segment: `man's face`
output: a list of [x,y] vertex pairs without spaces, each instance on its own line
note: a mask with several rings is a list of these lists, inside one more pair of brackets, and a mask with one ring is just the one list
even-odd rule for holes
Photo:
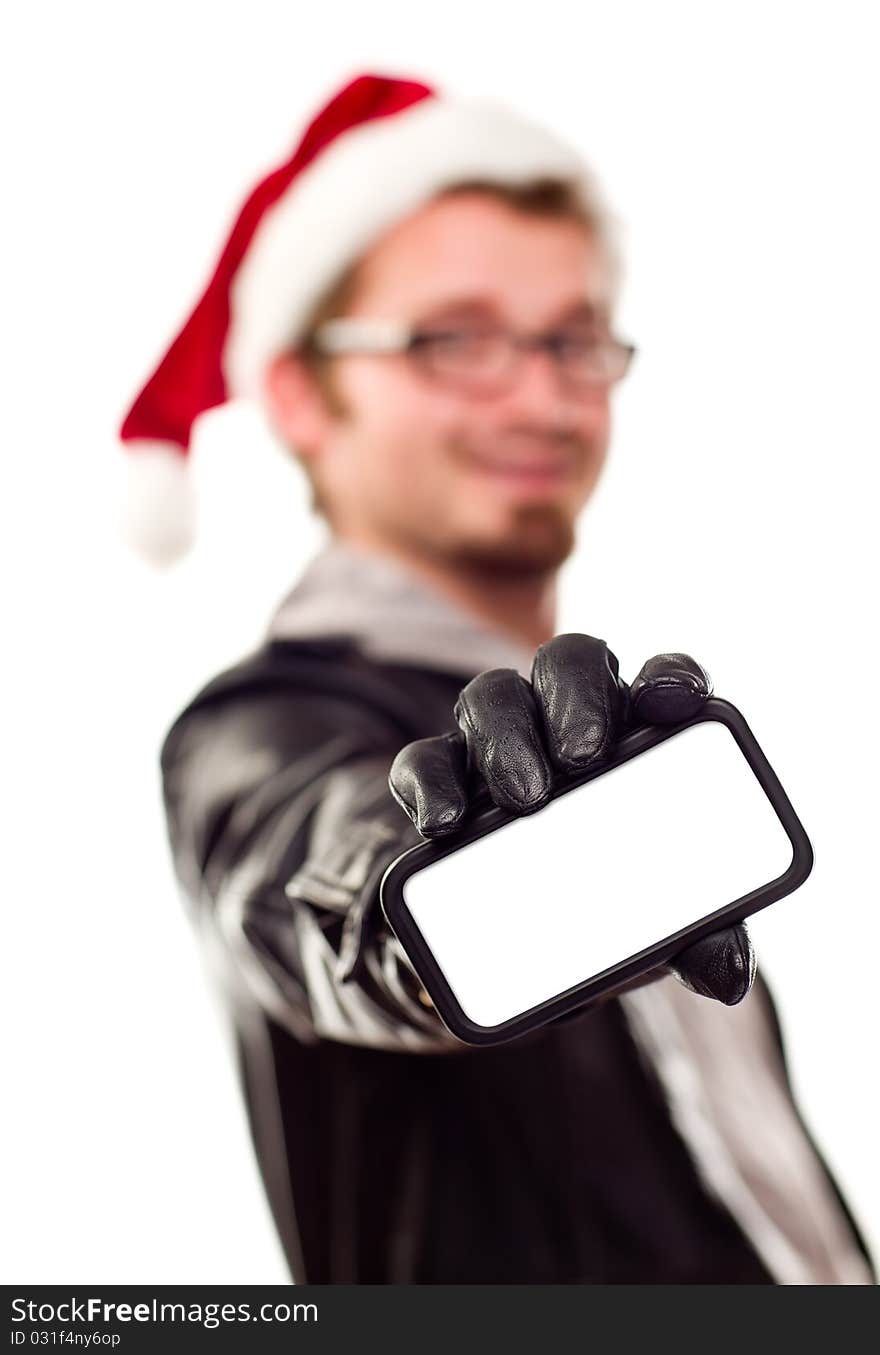
[[[575,519],[593,490],[605,458],[609,435],[609,394],[601,387],[573,390],[546,351],[528,351],[508,389],[480,395],[432,375],[406,354],[341,356],[332,359],[332,379],[345,413],[323,413],[320,436],[311,451],[313,466],[339,535],[428,555],[437,560],[512,573],[542,572],[557,567],[573,549]],[[454,328],[494,324],[529,334],[608,318],[608,276],[601,252],[586,228],[576,221],[528,215],[486,195],[470,191],[435,200],[389,231],[363,258],[346,315]]]

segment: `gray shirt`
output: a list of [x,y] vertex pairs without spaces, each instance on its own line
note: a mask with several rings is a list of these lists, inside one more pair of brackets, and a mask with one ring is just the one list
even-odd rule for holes
[[[801,1127],[790,1097],[768,1010],[757,988],[734,1009],[692,994],[670,976],[622,995],[619,1000],[640,1054],[659,1079],[672,1120],[706,1189],[729,1210],[779,1284],[872,1284],[872,1278],[824,1172]],[[461,674],[463,682],[486,668],[513,667],[528,679],[533,655],[518,640],[454,603],[394,558],[333,540],[320,550],[270,620],[271,638],[354,636],[364,654],[376,660]]]

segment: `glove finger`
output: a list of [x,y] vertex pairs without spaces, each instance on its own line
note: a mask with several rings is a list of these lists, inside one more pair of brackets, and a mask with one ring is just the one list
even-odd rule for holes
[[678,955],[669,963],[668,968],[683,985],[691,991],[731,1006],[740,1003],[750,990],[756,971],[756,958],[745,923],[740,923],[702,939]]
[[465,740],[458,730],[446,734],[413,741],[399,751],[391,766],[388,781],[392,795],[411,818],[419,832],[426,837],[440,836],[453,830],[458,826],[468,807]]
[[618,660],[604,641],[585,634],[569,633],[559,635],[540,646],[535,655],[531,672],[532,684],[542,722],[544,741],[554,765],[564,771],[573,771],[603,756],[620,731],[624,717],[625,686],[619,678]]
[[465,738],[469,763],[483,779],[494,803],[513,813],[527,813],[549,800],[552,783],[552,771],[541,740],[540,721],[531,686],[514,668],[498,668],[481,672],[462,689],[454,709],[455,717]]
[[709,673],[689,655],[682,653],[662,653],[647,659],[629,688],[629,718],[631,723],[656,724],[673,724],[693,717],[712,693],[713,683]]

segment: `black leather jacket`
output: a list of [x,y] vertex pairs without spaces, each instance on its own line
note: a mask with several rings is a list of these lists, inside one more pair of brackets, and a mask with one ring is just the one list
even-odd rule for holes
[[265,1186],[295,1282],[423,1282],[770,1283],[772,1278],[733,1219],[705,1190],[671,1121],[655,1077],[639,1056],[616,1000],[576,1013],[508,1045],[479,1050],[461,1044],[443,1028],[382,919],[377,890],[384,868],[419,835],[387,789],[387,770],[403,743],[455,728],[452,710],[462,679],[452,674],[373,662],[343,641],[271,642],[202,689],[170,728],[160,758],[175,869],[230,1000],[252,1133]]

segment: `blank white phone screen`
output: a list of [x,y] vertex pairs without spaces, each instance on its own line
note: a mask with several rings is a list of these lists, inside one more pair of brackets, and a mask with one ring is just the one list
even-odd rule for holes
[[467,1018],[488,1028],[513,1018],[612,967],[784,874],[794,858],[790,839],[729,728],[719,721],[703,721],[684,729],[645,752],[550,802],[541,810],[511,822],[415,873],[404,883],[403,896],[415,922]]

